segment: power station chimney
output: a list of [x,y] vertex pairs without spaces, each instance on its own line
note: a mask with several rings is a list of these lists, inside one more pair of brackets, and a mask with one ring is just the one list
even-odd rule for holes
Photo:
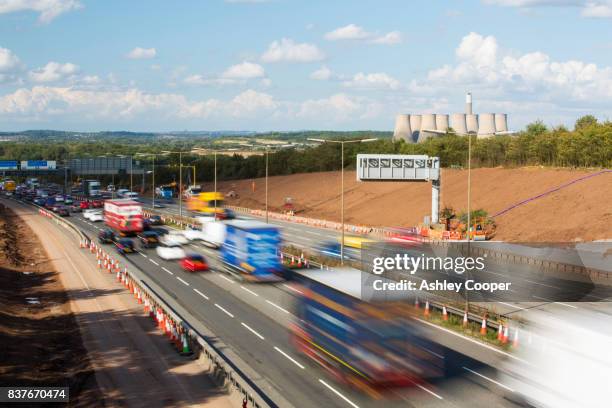
[[472,96],[471,92],[468,92],[466,95],[466,113],[467,115],[471,115],[473,113],[472,108]]

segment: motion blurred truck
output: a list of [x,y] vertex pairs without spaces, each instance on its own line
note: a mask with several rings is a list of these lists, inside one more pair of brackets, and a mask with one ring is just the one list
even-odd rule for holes
[[100,182],[96,180],[82,180],[80,184],[80,190],[83,195],[87,197],[98,197],[101,195],[101,191]]
[[115,200],[106,200],[104,203],[104,218],[106,225],[119,232],[121,236],[135,235],[143,231],[143,226],[142,205],[139,203],[131,200],[123,199],[119,199]]
[[192,211],[202,215],[213,216],[220,219],[225,219],[225,209],[223,208],[224,198],[223,193],[219,192],[203,192],[188,199],[188,208]]
[[227,271],[238,275],[245,280],[256,282],[267,282],[282,281],[285,271],[279,256],[281,248],[281,235],[279,229],[274,226],[257,221],[237,220],[226,223],[226,233],[225,240],[221,248],[221,259]]

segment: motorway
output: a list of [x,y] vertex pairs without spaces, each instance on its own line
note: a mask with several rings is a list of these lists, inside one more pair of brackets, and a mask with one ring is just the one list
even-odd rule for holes
[[[131,262],[165,290],[210,329],[251,367],[270,382],[289,401],[296,407],[371,407],[380,406],[381,402],[336,382],[320,368],[296,353],[290,342],[288,327],[294,317],[291,313],[295,289],[285,283],[274,285],[244,284],[221,272],[214,251],[193,243],[191,249],[206,255],[212,265],[213,272],[193,274],[183,271],[176,262],[167,262],[156,256],[155,250],[144,250],[128,257]],[[513,406],[503,398],[509,389],[496,380],[496,371],[490,367],[495,366],[508,356],[478,342],[434,326],[425,326],[446,348],[446,357],[450,379],[432,384],[421,385],[393,394],[384,404],[391,407],[400,406],[428,407],[447,406],[465,406],[465,401],[469,399],[472,407]],[[100,223],[91,223],[77,214],[69,219],[91,236],[96,236],[98,231],[104,226]]]

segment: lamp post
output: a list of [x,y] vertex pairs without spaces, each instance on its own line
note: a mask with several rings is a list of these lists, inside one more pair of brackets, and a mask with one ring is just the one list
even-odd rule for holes
[[152,208],[155,209],[155,157],[161,154],[149,153],[137,153],[136,156],[151,156],[152,158]]
[[344,140],[331,140],[321,139],[309,138],[306,140],[322,143],[336,143],[341,145],[341,237],[340,260],[342,266],[344,262],[345,230],[344,213],[344,145],[348,143],[359,143],[372,142],[378,140],[377,138],[360,139]]
[[190,168],[191,168],[193,172],[193,182],[192,180],[193,185],[196,185],[196,166],[194,165],[184,165],[181,167]]
[[182,217],[182,166],[183,168],[182,161],[182,155],[185,151],[162,151],[163,154],[174,154],[178,153],[179,155],[179,217]]
[[268,204],[268,186],[269,164],[269,150],[266,146],[266,150],[265,155],[266,155],[265,162],[265,215],[266,225],[269,221]]

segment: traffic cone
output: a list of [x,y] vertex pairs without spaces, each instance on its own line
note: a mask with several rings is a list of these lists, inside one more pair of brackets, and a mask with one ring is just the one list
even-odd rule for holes
[[192,353],[189,347],[189,344],[187,336],[185,332],[183,332],[182,335],[182,355],[191,355]]
[[443,305],[442,316],[444,321],[448,321],[448,315],[447,310],[445,305]]
[[504,328],[504,333],[502,339],[502,344],[506,344],[508,341],[509,329],[507,324]]
[[481,326],[480,333],[482,335],[486,335],[487,331],[487,326],[486,319],[487,318],[483,317]]
[[415,302],[414,305],[416,309],[419,309],[419,302],[418,298],[415,298]]
[[425,317],[429,317],[430,315],[430,310],[429,301],[427,300],[425,305],[424,314]]
[[116,281],[119,282],[121,281],[121,274],[119,270],[117,270],[116,277]]
[[500,341],[502,341],[503,335],[503,326],[500,321],[498,327],[497,340]]
[[463,320],[463,324],[462,322],[463,327],[467,327],[468,323],[468,314],[466,310],[464,313]]
[[515,329],[514,336],[512,344],[513,349],[514,348],[518,347],[519,341],[519,330],[517,326]]
[[102,269],[102,262],[99,258],[98,260],[98,268],[101,269]]

